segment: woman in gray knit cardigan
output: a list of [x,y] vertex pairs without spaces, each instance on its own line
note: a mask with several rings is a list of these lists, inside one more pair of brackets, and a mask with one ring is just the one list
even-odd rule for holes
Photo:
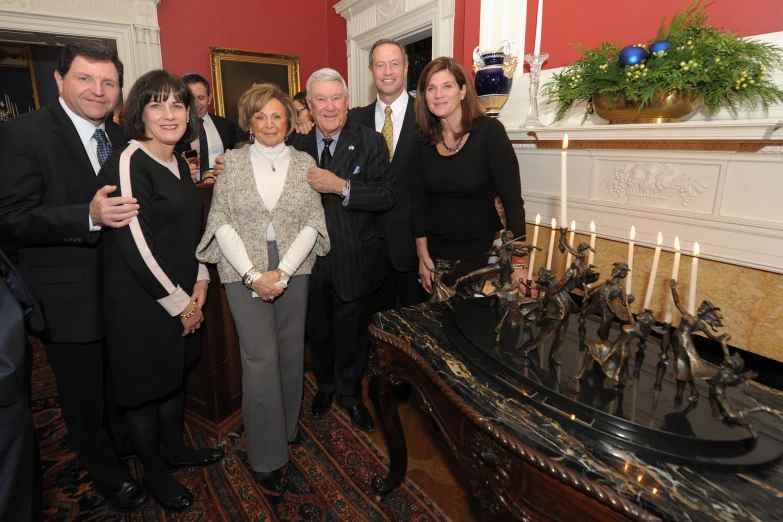
[[250,132],[250,145],[225,153],[225,169],[215,184],[206,231],[197,249],[197,258],[203,262],[217,263],[221,281],[225,286],[231,312],[239,334],[243,372],[243,415],[247,436],[247,453],[257,482],[271,493],[279,493],[283,476],[282,469],[288,461],[288,444],[302,443],[297,428],[303,389],[303,352],[309,276],[317,255],[326,255],[330,246],[320,195],[308,185],[308,169],[316,164],[308,154],[286,146],[283,140],[293,131],[296,119],[292,100],[275,85],[266,84],[252,88],[241,96],[238,107],[240,126]]

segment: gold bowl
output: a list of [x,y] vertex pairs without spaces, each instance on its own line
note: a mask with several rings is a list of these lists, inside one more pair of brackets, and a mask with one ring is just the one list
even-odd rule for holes
[[696,111],[701,104],[700,97],[682,93],[676,89],[665,93],[656,92],[656,94],[643,109],[639,112],[639,102],[627,100],[623,94],[613,105],[607,96],[600,94],[593,95],[593,106],[595,114],[609,121],[609,124],[652,123],[667,123],[676,122]]

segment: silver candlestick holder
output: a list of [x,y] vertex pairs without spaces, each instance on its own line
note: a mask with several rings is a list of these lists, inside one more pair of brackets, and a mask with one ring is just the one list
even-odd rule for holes
[[537,54],[528,54],[524,56],[524,60],[529,63],[530,67],[529,104],[529,112],[524,122],[519,128],[536,128],[544,126],[541,121],[539,116],[538,101],[538,95],[540,80],[540,74],[543,64],[549,57],[549,53]]

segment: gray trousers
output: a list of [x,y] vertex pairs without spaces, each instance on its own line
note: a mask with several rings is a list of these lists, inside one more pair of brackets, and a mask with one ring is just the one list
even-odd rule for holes
[[[271,303],[252,297],[252,292],[238,282],[225,285],[230,309],[239,335],[243,374],[243,390],[242,409],[245,428],[248,458],[253,471],[266,472],[282,468],[289,461],[288,442],[295,439],[303,392],[303,362],[305,323],[310,275],[299,275],[290,279],[286,291]],[[280,260],[275,242],[269,244],[269,270],[274,269]]]

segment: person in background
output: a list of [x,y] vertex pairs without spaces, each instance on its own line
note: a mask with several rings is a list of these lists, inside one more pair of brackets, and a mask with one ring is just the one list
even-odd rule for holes
[[184,380],[186,367],[197,360],[200,349],[200,337],[195,334],[203,322],[202,308],[206,299],[208,279],[206,267],[198,263],[194,254],[202,232],[202,205],[201,198],[190,176],[187,162],[174,151],[176,143],[194,136],[198,130],[195,104],[190,91],[180,78],[162,70],[154,70],[140,77],[132,88],[126,101],[126,133],[131,139],[128,145],[104,164],[99,175],[99,181],[120,187],[118,196],[136,199],[140,213],[133,217],[127,227],[112,230],[103,237],[104,310],[110,370],[120,406],[124,408],[126,431],[137,456],[144,466],[144,484],[164,510],[178,512],[193,505],[194,497],[168,470],[177,468],[211,464],[223,458],[223,450],[219,448],[190,449],[183,444]]
[[[312,124],[314,121],[307,102],[307,94],[305,91],[301,91],[293,97],[293,103],[296,114],[296,124],[301,125],[307,123]],[[305,129],[309,132],[310,128],[308,127]]]
[[[517,242],[525,242],[525,214],[521,191],[519,165],[511,143],[503,125],[497,120],[484,116],[474,87],[462,66],[452,58],[440,57],[429,63],[422,72],[417,87],[418,94],[415,101],[416,117],[423,139],[419,147],[423,172],[413,180],[413,224],[419,260],[419,276],[425,290],[432,293],[434,259],[448,260],[453,267],[456,261],[460,261],[453,273],[444,276],[443,282],[449,286],[458,278],[471,271],[486,266],[490,249],[497,231],[503,227],[494,203],[495,195],[499,196],[503,206],[508,230],[512,231]],[[527,280],[527,268],[517,268],[512,275],[512,283]]]
[[307,134],[293,134],[288,141],[298,150],[306,152],[319,162],[309,170],[309,185],[321,194],[331,246],[329,254],[316,260],[308,305],[308,333],[318,390],[310,410],[315,419],[324,416],[331,408],[334,395],[347,411],[354,427],[371,432],[375,425],[369,410],[363,405],[361,380],[365,368],[369,337],[367,329],[376,300],[376,294],[385,279],[385,256],[378,216],[393,206],[393,174],[390,166],[388,148],[381,135],[367,127],[347,122],[348,96],[346,83],[337,71],[328,68],[315,71],[307,81],[308,104],[312,111],[316,126]]
[[[109,432],[105,427],[104,331],[99,252],[102,234],[109,228],[125,227],[138,212],[139,207],[134,197],[107,197],[116,193],[117,186],[101,184],[96,175],[113,150],[122,146],[126,140],[119,126],[106,120],[119,102],[124,68],[115,51],[96,43],[67,44],[59,54],[54,75],[59,94],[58,101],[35,112],[23,115],[0,126],[0,243],[39,302],[47,325],[41,337],[47,357],[56,378],[58,397],[71,445],[98,493],[102,495],[110,509],[125,512],[138,511],[149,498],[141,484],[131,479],[127,466],[118,458]],[[123,425],[118,413],[114,424]],[[117,410],[109,407],[109,417]]]
[[226,153],[224,171],[216,183],[205,233],[198,247],[197,256],[202,262],[217,263],[221,281],[225,286],[230,308],[239,335],[242,360],[242,412],[246,431],[248,458],[256,480],[264,489],[276,494],[282,489],[283,469],[289,460],[288,445],[302,443],[297,428],[303,390],[304,336],[310,274],[317,256],[327,255],[330,244],[320,195],[308,185],[308,170],[316,165],[311,156],[286,145],[284,139],[294,131],[295,115],[292,100],[275,85],[267,84],[249,90],[241,96],[238,107],[240,126],[250,131],[253,144]]
[[36,442],[35,428],[30,403],[30,384],[28,378],[32,361],[32,349],[25,334],[28,329],[40,333],[44,327],[43,316],[32,295],[8,258],[0,250],[0,340],[0,416],[0,473],[0,521],[37,521],[42,519],[42,470]]
[[[176,152],[185,155],[186,151],[194,150],[198,152],[197,160],[199,171],[195,181],[204,181],[213,175],[206,173],[211,171],[217,157],[222,154],[228,149],[233,149],[237,141],[237,133],[233,122],[223,117],[208,113],[208,108],[212,104],[213,98],[210,85],[204,77],[196,73],[187,73],[182,79],[191,91],[198,117],[196,122],[197,128],[196,136],[190,141],[184,141],[177,144]],[[196,158],[189,157],[188,162],[195,162]]]

